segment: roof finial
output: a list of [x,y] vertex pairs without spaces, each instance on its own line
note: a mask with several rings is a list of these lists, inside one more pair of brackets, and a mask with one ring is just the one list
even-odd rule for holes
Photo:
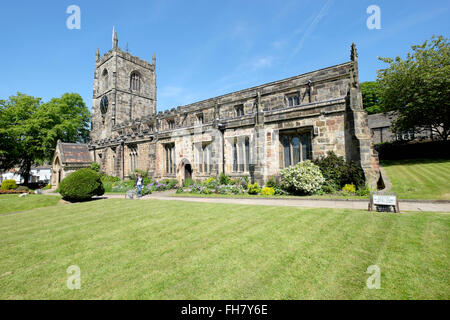
[[352,43],[351,50],[351,61],[356,61],[358,60],[358,56],[356,47],[355,43]]
[[118,42],[117,31],[116,33],[115,29],[113,25],[113,47],[114,49],[118,47]]
[[99,48],[97,48],[96,53],[96,60],[99,60],[100,58]]
[[153,54],[152,61],[153,65],[155,65],[156,61],[156,57],[154,52]]

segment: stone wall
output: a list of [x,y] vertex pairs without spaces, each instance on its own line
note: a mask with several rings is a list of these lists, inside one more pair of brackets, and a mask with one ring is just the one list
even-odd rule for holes
[[[217,175],[224,170],[230,176],[249,176],[260,183],[272,176],[276,176],[284,165],[280,134],[287,130],[310,133],[313,159],[323,156],[330,151],[360,163],[372,185],[378,176],[378,159],[374,151],[367,122],[367,114],[362,108],[362,100],[358,77],[358,64],[356,50],[352,46],[352,61],[339,65],[243,90],[154,114],[153,99],[147,105],[144,100],[136,105],[143,110],[132,115],[132,120],[117,121],[114,125],[97,126],[91,137],[91,144],[99,152],[115,147],[119,150],[124,145],[124,164],[120,165],[120,155],[104,158],[103,168],[111,168],[110,163],[115,161],[116,175],[128,176],[130,168],[130,149],[136,150],[137,155],[136,168],[148,171],[157,178],[176,178],[181,181],[185,178],[185,167],[191,165],[193,179],[202,179]],[[233,141],[244,141],[247,137],[249,141],[251,167],[233,172]],[[164,147],[167,143],[176,145],[174,159],[177,172],[169,175],[165,170],[165,157]],[[209,172],[199,172],[200,164],[198,147],[210,144]],[[133,95],[123,93],[123,97],[117,100],[116,110],[126,110],[129,99],[135,99]],[[126,79],[132,68],[128,59],[123,58],[123,65],[118,73],[121,79]],[[108,54],[97,62],[97,69],[101,71],[100,65],[106,65],[109,60]],[[154,65],[148,64],[148,74],[144,73],[144,79],[151,77]],[[154,93],[150,89],[156,89],[156,84],[150,81],[151,87],[146,94],[150,96]],[[120,57],[124,53],[114,51],[110,54]],[[99,122],[98,113],[94,115],[95,123]],[[123,88],[126,82],[121,82],[117,88]],[[99,83],[96,78],[94,86],[95,91]],[[127,114],[118,113],[123,120]],[[242,107],[244,115],[239,114]]]

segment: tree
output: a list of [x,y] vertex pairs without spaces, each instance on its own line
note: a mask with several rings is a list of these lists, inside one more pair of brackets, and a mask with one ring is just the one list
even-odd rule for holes
[[375,81],[365,82],[361,83],[361,89],[362,93],[363,105],[364,109],[370,114],[380,113],[384,111],[383,110],[380,101],[380,89],[379,84]]
[[23,177],[26,184],[28,182],[32,165],[38,163],[51,160],[58,139],[68,142],[87,142],[89,132],[88,128],[90,115],[88,110],[79,94],[65,94],[60,98],[55,98],[46,103],[42,103],[41,99],[20,93],[15,96],[11,96],[8,100],[0,100],[0,169],[6,170],[16,166],[20,168],[19,172]]
[[385,111],[396,111],[398,116],[393,125],[393,131],[398,132],[412,130],[419,132],[429,129],[442,140],[447,140],[450,133],[450,50],[448,38],[432,36],[431,41],[426,41],[421,45],[413,45],[405,60],[401,59],[398,55],[395,59],[387,58],[378,58],[382,61],[389,64],[388,68],[379,70],[377,80],[380,86],[380,93],[381,103]]

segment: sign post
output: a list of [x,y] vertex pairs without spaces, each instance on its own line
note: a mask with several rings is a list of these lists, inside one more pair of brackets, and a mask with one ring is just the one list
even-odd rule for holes
[[393,208],[395,213],[400,213],[399,204],[398,199],[395,193],[389,194],[385,193],[379,194],[375,193],[371,193],[369,202],[368,211],[373,211],[375,205],[377,213],[378,212],[390,212]]

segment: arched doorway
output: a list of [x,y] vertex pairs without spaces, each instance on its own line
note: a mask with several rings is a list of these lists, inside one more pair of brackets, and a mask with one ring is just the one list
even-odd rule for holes
[[180,163],[178,173],[178,180],[180,184],[181,185],[187,179],[191,179],[193,171],[191,163],[185,158],[183,158]]

